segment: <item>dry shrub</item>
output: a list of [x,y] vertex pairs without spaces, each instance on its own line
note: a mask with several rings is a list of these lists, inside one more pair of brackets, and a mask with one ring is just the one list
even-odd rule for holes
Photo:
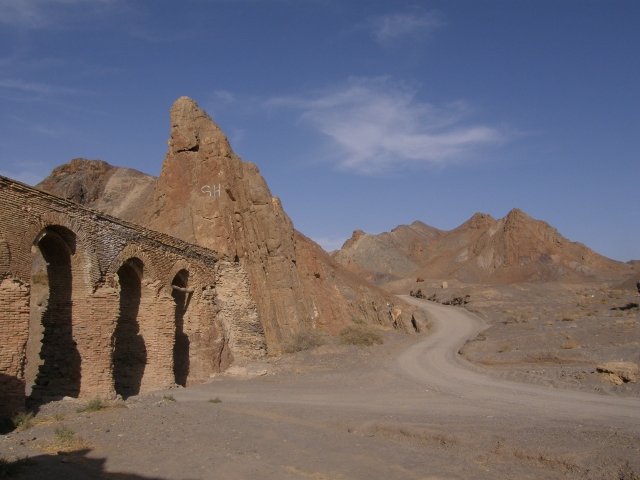
[[568,336],[566,341],[562,344],[562,349],[571,349],[580,348],[581,345],[569,336]]
[[509,345],[504,345],[504,346],[500,348],[499,353],[506,353],[511,351],[511,346]]
[[294,336],[292,340],[283,346],[283,352],[289,354],[314,348],[324,344],[324,340],[319,333],[311,330],[305,330]]
[[11,419],[17,431],[24,431],[29,429],[35,424],[34,420],[34,416],[32,412],[22,413],[17,414]]
[[384,437],[418,443],[422,445],[433,444],[441,446],[456,446],[461,443],[458,437],[443,433],[431,431],[410,426],[402,426],[390,424],[376,424],[374,427],[376,433],[380,433]]
[[350,345],[371,346],[375,344],[383,344],[384,339],[380,332],[376,331],[371,328],[363,326],[352,326],[344,328],[340,333],[340,343]]
[[513,324],[528,323],[530,320],[530,316],[525,313],[520,312],[513,315],[510,315],[505,322],[505,324]]
[[63,452],[68,453],[92,447],[86,440],[81,437],[77,436],[73,430],[66,426],[63,425],[54,429],[54,440],[49,444],[43,447],[42,450],[46,453],[54,453]]
[[98,411],[109,407],[102,399],[97,398],[92,400],[87,404],[83,407],[77,409],[76,412],[79,413],[89,413]]

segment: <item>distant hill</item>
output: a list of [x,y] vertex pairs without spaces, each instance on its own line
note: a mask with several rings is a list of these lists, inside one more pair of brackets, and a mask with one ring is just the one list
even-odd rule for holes
[[576,282],[595,280],[599,281],[621,279],[634,272],[634,266],[603,257],[579,242],[572,242],[565,238],[546,222],[534,219],[518,209],[512,209],[505,218],[496,220],[488,214],[477,213],[469,220],[452,231],[442,231],[421,222],[400,226],[389,232],[373,236],[357,230],[341,249],[332,253],[335,259],[347,268],[380,285],[403,279],[454,279],[470,283],[495,283],[502,284],[555,281]]
[[76,158],[67,163],[55,168],[50,175],[35,187],[66,199],[110,214],[129,221],[134,221],[139,212],[141,206],[148,202],[152,194],[156,178],[133,169],[113,166],[101,160],[89,160],[82,158]]

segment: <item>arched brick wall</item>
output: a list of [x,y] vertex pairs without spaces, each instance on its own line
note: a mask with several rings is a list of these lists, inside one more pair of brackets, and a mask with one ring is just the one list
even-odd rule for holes
[[[182,318],[182,334],[188,339],[188,373],[179,381],[188,385],[207,380],[211,374],[227,367],[235,356],[261,357],[265,354],[264,335],[250,291],[246,272],[238,265],[220,262],[215,252],[117,219],[0,176],[0,297],[0,417],[23,410],[25,397],[25,364],[35,368],[31,380],[50,378],[54,382],[35,389],[42,399],[63,395],[112,398],[118,393],[150,391],[170,386],[175,383],[174,350],[176,342],[176,305],[170,285],[180,270],[188,271],[187,288],[193,290]],[[127,337],[134,344],[138,335],[143,339],[147,359],[138,361],[138,367],[122,364],[116,344],[121,333],[117,325],[127,324],[139,333]],[[29,341],[36,353],[27,355],[30,327],[30,310],[34,312],[35,323],[63,326],[52,336],[47,332],[34,333]],[[46,351],[51,342],[64,344],[57,351],[62,354],[63,376],[49,368],[58,353]],[[48,299],[41,311],[33,307],[41,293]],[[41,285],[32,277],[43,272]],[[41,350],[46,366],[41,372]]]

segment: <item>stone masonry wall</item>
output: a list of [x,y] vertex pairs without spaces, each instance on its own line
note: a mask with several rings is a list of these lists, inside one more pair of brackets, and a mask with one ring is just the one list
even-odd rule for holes
[[[25,394],[43,401],[64,396],[113,398],[117,394],[125,396],[171,386],[176,383],[186,385],[206,381],[211,374],[228,367],[235,357],[262,357],[266,351],[264,335],[255,304],[251,299],[246,272],[237,263],[220,261],[215,252],[114,218],[0,176],[0,344],[0,417],[24,410]],[[38,326],[30,325],[30,286],[35,281],[49,289],[49,295],[38,295],[39,305],[32,305]],[[46,269],[32,270],[36,253],[46,260]],[[25,371],[32,364],[33,385],[25,385]],[[174,360],[180,351],[180,373],[174,370]],[[187,280],[171,286],[178,272]],[[114,381],[114,371],[121,372],[121,382]],[[26,354],[30,334],[32,346]]]

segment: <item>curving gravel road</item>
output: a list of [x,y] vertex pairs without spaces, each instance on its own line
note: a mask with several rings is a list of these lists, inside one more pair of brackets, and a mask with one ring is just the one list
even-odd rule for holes
[[477,407],[495,408],[504,413],[511,411],[520,415],[553,418],[589,418],[637,424],[640,432],[640,398],[621,398],[512,382],[480,374],[478,369],[463,360],[457,352],[467,339],[472,338],[488,326],[480,318],[461,308],[445,306],[436,303],[409,297],[401,297],[406,301],[427,310],[435,320],[435,332],[426,339],[408,348],[398,359],[401,370],[415,380],[435,388],[444,396],[463,397],[473,401]]

